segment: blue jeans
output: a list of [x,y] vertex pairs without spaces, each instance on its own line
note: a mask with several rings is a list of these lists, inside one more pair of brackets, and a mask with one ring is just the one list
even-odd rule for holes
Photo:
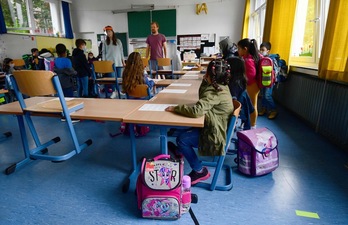
[[196,171],[200,171],[203,167],[201,161],[199,160],[194,148],[198,148],[200,132],[200,128],[191,128],[193,129],[185,130],[178,136],[176,140],[179,152],[182,153],[190,165],[192,169]]
[[261,106],[267,109],[268,110],[272,110],[276,109],[276,108],[272,95],[273,90],[273,86],[267,88],[263,88],[261,89],[262,97]]
[[89,80],[88,76],[84,76],[86,77],[78,77],[78,96],[81,97],[88,97],[88,78]]

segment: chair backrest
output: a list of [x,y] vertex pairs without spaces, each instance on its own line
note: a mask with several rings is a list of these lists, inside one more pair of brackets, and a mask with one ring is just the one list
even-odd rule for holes
[[172,66],[172,62],[171,58],[158,58],[157,61],[157,66]]
[[55,76],[53,72],[49,71],[35,70],[17,70],[13,72],[13,75],[16,81],[19,91],[23,94],[30,96],[45,96],[54,94],[58,93],[54,85],[52,80],[54,76]]
[[145,98],[150,99],[151,96],[150,91],[147,85],[145,84],[140,84],[136,86],[130,93],[126,93],[127,97],[128,98],[132,97],[133,98]]
[[[231,141],[234,131],[237,119],[238,119],[240,111],[241,111],[241,103],[236,100],[232,100],[233,102],[234,110],[229,121],[227,132],[227,136],[226,141],[227,141],[226,146],[226,150],[229,148],[229,143],[230,145]],[[225,151],[226,154],[227,151]]]
[[93,64],[93,68],[95,73],[111,73],[115,72],[115,69],[113,63],[114,65],[113,61],[94,61]]
[[13,59],[13,62],[16,67],[23,67],[21,66],[25,67],[26,65],[24,60],[22,59]]
[[149,65],[149,62],[147,58],[141,58],[143,63],[143,66],[146,67]]

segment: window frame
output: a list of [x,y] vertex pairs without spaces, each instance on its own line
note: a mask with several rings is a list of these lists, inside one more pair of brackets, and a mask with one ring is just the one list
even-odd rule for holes
[[262,41],[264,28],[265,21],[265,17],[267,0],[254,0],[250,2],[250,16],[249,27],[254,29],[249,29],[249,37],[256,40],[259,45]]
[[[302,67],[318,69],[318,66],[320,58],[320,54],[323,42],[328,11],[330,3],[330,0],[315,0],[315,17],[310,20],[315,23],[314,27],[313,42],[313,48],[312,57],[298,56],[292,56],[293,48],[293,43],[294,39],[292,37],[291,51],[289,59],[289,64],[296,66],[300,66]],[[296,20],[295,20],[293,33],[292,36],[294,38],[296,26]],[[297,0],[297,7],[300,7],[300,0]],[[297,8],[296,11],[297,14]]]
[[[19,27],[21,28],[6,27],[8,33],[15,34],[24,34],[38,36],[61,36],[61,34],[65,34],[65,30],[63,25],[64,23],[63,19],[62,4],[61,5],[62,0],[43,0],[46,2],[50,4],[50,19],[52,22],[52,26],[53,32],[52,34],[40,32],[35,32],[35,27],[36,27],[33,10],[33,0],[25,0],[26,5],[27,9],[28,23],[29,27]],[[18,31],[30,31],[27,33],[15,32]]]

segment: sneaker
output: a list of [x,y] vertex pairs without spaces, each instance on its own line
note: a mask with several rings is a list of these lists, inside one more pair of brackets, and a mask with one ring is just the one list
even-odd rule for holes
[[252,126],[251,125],[251,129],[256,129],[256,125]]
[[201,181],[207,180],[210,176],[210,174],[207,168],[205,167],[204,166],[202,172],[197,172],[193,170],[189,173],[189,175],[191,178],[191,185],[194,185]]
[[276,111],[271,111],[269,115],[268,114],[268,119],[272,120],[276,118],[278,114],[278,112]]
[[115,90],[114,93],[113,91],[110,97],[112,99],[113,99],[117,98],[118,94]]
[[172,153],[176,158],[180,159],[184,156],[182,154],[178,152],[177,147],[174,143],[169,141],[167,144],[168,150],[168,151]]
[[263,107],[262,107],[260,111],[259,109],[258,115],[261,116],[265,115],[267,113],[267,109]]

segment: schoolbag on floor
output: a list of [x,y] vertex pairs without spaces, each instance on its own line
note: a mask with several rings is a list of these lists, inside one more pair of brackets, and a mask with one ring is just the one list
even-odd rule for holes
[[156,219],[176,219],[180,218],[183,212],[183,205],[189,205],[191,201],[191,193],[186,191],[184,192],[182,187],[183,169],[183,159],[174,159],[169,155],[165,155],[163,154],[151,159],[144,158],[141,168],[141,172],[138,177],[136,187],[138,206],[142,213],[142,217]]
[[267,57],[261,57],[258,63],[257,75],[256,77],[258,86],[260,89],[266,87],[270,87],[274,84],[275,80],[274,72],[273,67],[273,62],[271,58]]
[[279,165],[279,159],[278,144],[277,139],[273,132],[268,129],[264,127],[265,128],[260,128],[248,130],[240,131],[237,132],[238,143],[237,152],[237,157],[236,161],[238,165],[238,169],[241,173],[252,176],[259,176],[267,174],[275,170]]
[[[140,126],[135,124],[134,127],[134,135],[137,137],[141,137],[146,135],[150,130],[149,126]],[[129,124],[122,122],[120,128],[121,133],[125,135],[130,135],[129,130]]]

